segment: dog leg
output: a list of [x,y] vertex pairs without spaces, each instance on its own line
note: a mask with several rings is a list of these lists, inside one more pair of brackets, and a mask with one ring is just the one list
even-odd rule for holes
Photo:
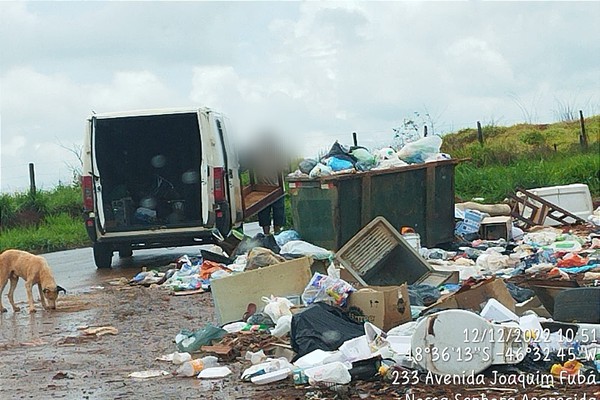
[[14,291],[16,288],[18,281],[18,277],[14,276],[10,276],[10,286],[8,294],[9,302],[10,302],[14,312],[16,312],[20,311],[20,307],[16,306],[15,302],[14,301]]
[[40,297],[40,301],[44,309],[48,310],[46,300],[44,295],[43,292],[41,284],[37,284],[37,285],[39,292]]
[[3,307],[2,300],[2,295],[7,283],[8,283],[8,279],[2,283],[0,289],[0,312],[2,313],[7,312],[7,309]]
[[28,306],[30,314],[31,313],[35,313],[36,311],[35,307],[34,306],[32,290],[33,283],[28,281],[26,281],[25,286],[27,294],[29,307]]

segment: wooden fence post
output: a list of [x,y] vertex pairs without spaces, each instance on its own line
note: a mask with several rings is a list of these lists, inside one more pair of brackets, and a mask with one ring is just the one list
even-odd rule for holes
[[588,146],[588,142],[586,133],[585,129],[585,125],[584,118],[582,110],[579,110],[580,120],[581,131],[580,136],[580,143],[583,150],[587,150]]
[[478,140],[481,146],[482,145],[484,144],[484,140],[483,133],[480,121],[477,121],[478,139]]
[[36,195],[36,189],[35,176],[34,163],[29,163],[29,168],[30,188],[30,195],[33,197],[37,196]]

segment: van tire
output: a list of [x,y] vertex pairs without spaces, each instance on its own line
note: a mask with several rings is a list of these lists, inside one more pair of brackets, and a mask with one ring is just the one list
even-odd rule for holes
[[93,248],[94,260],[96,265],[98,269],[102,269],[111,268],[111,265],[113,253],[113,249],[109,246],[105,244],[99,243],[94,243]]

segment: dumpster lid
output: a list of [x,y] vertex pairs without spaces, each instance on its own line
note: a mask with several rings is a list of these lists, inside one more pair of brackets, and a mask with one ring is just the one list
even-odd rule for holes
[[[362,286],[387,284],[391,285],[407,282],[411,284],[421,282],[427,282],[427,278],[434,274],[439,277],[435,281],[442,283],[457,276],[451,272],[436,271],[420,255],[384,217],[379,216],[374,219],[362,229],[336,253],[336,258]],[[389,282],[382,283],[383,277],[391,278]]]

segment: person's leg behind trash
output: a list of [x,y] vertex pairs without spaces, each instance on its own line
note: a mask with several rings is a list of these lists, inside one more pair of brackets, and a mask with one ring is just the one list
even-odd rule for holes
[[285,224],[285,201],[284,196],[272,204],[273,215],[273,219],[274,233],[277,234],[281,231],[282,228]]
[[269,206],[259,212],[258,215],[259,225],[262,229],[264,234],[267,235],[271,234],[270,233],[271,219],[271,212],[272,206]]

